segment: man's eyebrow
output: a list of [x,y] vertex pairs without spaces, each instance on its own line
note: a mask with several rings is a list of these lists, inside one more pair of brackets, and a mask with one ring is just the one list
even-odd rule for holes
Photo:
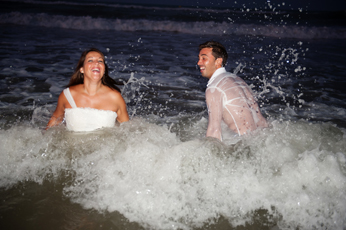
[[208,56],[206,54],[202,54],[197,57],[202,56]]

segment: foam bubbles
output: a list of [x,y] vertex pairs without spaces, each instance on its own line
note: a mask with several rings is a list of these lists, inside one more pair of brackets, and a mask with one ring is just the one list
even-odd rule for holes
[[272,122],[271,127],[240,138],[232,144],[225,145],[211,138],[194,139],[182,142],[176,134],[169,131],[168,127],[158,125],[136,118],[117,127],[84,134],[69,132],[62,127],[53,128],[42,134],[39,130],[23,126],[13,127],[6,131],[1,130],[1,146],[3,146],[1,157],[1,187],[8,187],[20,181],[35,181],[39,183],[56,178],[64,178],[64,196],[88,209],[92,208],[102,212],[121,212],[128,220],[136,222],[145,227],[157,229],[188,229],[196,227],[202,227],[207,223],[217,222],[221,216],[229,221],[234,226],[251,221],[257,210],[266,210],[276,224],[281,227],[290,225],[305,229],[322,226],[335,229],[342,229],[346,211],[345,139],[343,131],[327,124],[310,124],[306,122]]

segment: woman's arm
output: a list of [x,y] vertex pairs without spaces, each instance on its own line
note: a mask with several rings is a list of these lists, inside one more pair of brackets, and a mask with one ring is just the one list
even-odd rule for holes
[[66,98],[62,91],[62,93],[59,96],[57,106],[48,123],[46,127],[46,130],[50,128],[51,127],[58,125],[63,121],[65,108],[65,104]]
[[116,111],[117,115],[117,121],[120,123],[124,122],[129,121],[129,116],[127,110],[126,104],[123,98],[119,92],[116,98],[116,102],[118,105],[118,110]]

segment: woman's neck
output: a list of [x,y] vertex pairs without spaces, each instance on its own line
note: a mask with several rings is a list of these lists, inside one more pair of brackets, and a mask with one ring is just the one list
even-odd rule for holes
[[100,82],[96,83],[88,82],[84,82],[83,87],[84,88],[84,92],[90,96],[92,96],[96,95],[98,91],[102,88],[102,83]]

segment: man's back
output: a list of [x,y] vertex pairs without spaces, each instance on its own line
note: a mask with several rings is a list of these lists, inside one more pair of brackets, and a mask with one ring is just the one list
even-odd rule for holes
[[239,77],[228,72],[225,72],[220,74],[211,80],[206,91],[206,98],[209,114],[209,122],[207,136],[215,136],[219,132],[221,132],[221,118],[227,124],[229,128],[240,135],[242,135],[259,127],[266,127],[267,125],[265,118],[263,117],[248,85]]

